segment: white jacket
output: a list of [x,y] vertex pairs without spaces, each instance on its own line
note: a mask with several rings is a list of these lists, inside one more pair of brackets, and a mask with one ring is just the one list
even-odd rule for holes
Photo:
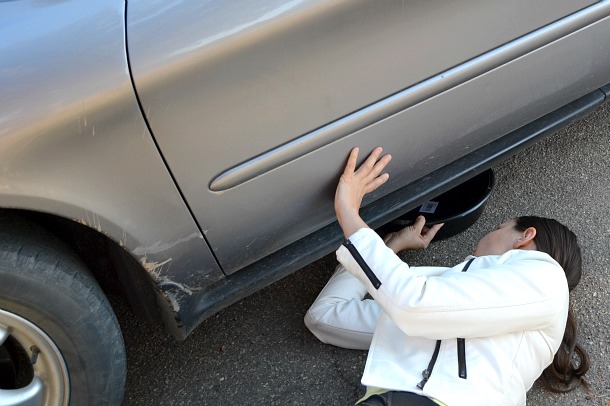
[[[323,342],[347,348],[370,349],[362,381],[365,386],[412,392],[435,398],[450,406],[465,405],[525,405],[527,392],[542,372],[552,361],[562,339],[567,318],[569,295],[565,275],[558,263],[545,253],[528,250],[512,250],[500,256],[486,256],[475,258],[467,272],[462,272],[465,262],[452,268],[428,267],[410,267],[390,250],[373,230],[361,229],[350,237],[350,241],[374,275],[369,278],[345,246],[336,251],[340,266],[305,316],[305,324]],[[442,340],[439,355],[430,377],[421,391],[417,386],[431,359],[437,340]],[[458,376],[458,337],[465,339],[466,380]],[[368,291],[375,300],[362,300]],[[371,280],[381,283],[377,289]]]

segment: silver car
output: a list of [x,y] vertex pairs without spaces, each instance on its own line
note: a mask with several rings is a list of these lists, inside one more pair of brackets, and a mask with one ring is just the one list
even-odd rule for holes
[[40,404],[117,405],[122,400],[126,369],[120,328],[104,292],[120,288],[136,313],[162,322],[177,339],[184,339],[204,318],[334,250],[342,239],[333,214],[333,191],[349,150],[357,145],[366,153],[379,144],[392,153],[391,180],[365,202],[364,216],[377,227],[490,167],[524,147],[598,107],[608,97],[610,78],[610,0],[467,0],[455,1],[375,0],[108,0],[104,1],[0,0],[0,398],[2,405]]

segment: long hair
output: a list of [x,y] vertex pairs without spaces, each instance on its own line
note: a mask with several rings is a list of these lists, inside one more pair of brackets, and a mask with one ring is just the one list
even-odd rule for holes
[[[519,231],[524,231],[531,226],[537,230],[534,240],[537,250],[548,254],[559,263],[565,272],[570,293],[577,286],[581,278],[582,270],[582,263],[581,252],[576,235],[565,226],[556,220],[532,216],[526,216],[515,219],[516,224],[515,228]],[[565,393],[575,389],[580,383],[587,389],[588,385],[583,378],[590,366],[589,356],[586,351],[577,341],[577,323],[570,305],[568,313],[567,323],[562,342],[551,364],[545,370],[542,375],[547,388],[554,392]]]

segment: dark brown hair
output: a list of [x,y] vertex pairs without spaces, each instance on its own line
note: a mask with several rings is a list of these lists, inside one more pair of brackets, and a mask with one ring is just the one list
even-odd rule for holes
[[[523,216],[515,219],[516,224],[515,228],[519,231],[524,231],[531,226],[537,230],[534,242],[538,251],[547,253],[560,264],[564,271],[567,279],[569,291],[573,290],[578,284],[581,278],[582,270],[582,263],[581,252],[576,235],[564,225],[553,219],[531,216]],[[570,305],[565,332],[561,345],[551,365],[546,368],[542,375],[548,389],[554,392],[564,393],[573,390],[580,384],[588,388],[587,384],[583,378],[590,366],[589,356],[584,348],[576,342],[577,330],[577,323]]]

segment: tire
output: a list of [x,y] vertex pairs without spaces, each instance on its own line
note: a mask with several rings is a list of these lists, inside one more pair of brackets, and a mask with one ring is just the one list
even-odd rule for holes
[[7,405],[27,404],[50,405],[121,405],[126,375],[125,349],[118,322],[103,292],[86,268],[69,249],[43,230],[17,217],[0,214],[0,345],[0,404]]

